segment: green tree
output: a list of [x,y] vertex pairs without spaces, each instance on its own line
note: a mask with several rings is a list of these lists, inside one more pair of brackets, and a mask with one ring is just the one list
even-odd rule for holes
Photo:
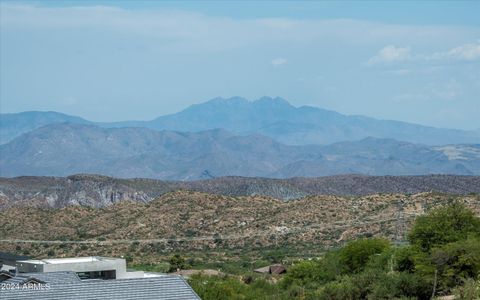
[[396,249],[395,254],[395,266],[394,266],[397,271],[404,272],[413,273],[415,270],[415,258],[418,254],[419,252],[415,247],[409,246],[406,246]]
[[410,243],[418,247],[424,251],[430,251],[431,248],[464,239],[469,236],[480,236],[480,218],[476,217],[473,212],[460,203],[455,202],[444,207],[436,209],[428,214],[417,218],[413,227],[408,236]]
[[302,286],[306,285],[308,283],[313,281],[317,281],[318,278],[319,266],[318,262],[312,261],[301,261],[290,268],[285,276],[283,280],[283,284],[288,285],[296,284]]
[[319,289],[316,293],[317,298],[321,300],[328,300],[332,299],[339,300],[346,300],[359,299],[358,295],[360,292],[354,284],[350,276],[345,276],[339,280],[332,282],[326,284]]
[[335,280],[337,276],[341,275],[343,270],[345,269],[339,260],[339,256],[337,251],[332,251],[323,256],[321,259],[312,261],[302,261],[290,267],[287,273],[282,280],[282,284],[285,286],[296,285],[306,287],[312,287]]
[[380,254],[384,251],[390,248],[390,242],[384,239],[362,239],[351,242],[341,249],[339,253],[340,262],[345,266],[347,271],[356,273],[362,271],[366,265],[371,256],[376,254]]
[[439,290],[449,290],[457,286],[462,285],[465,280],[469,278],[477,279],[480,272],[480,239],[467,239],[467,240],[451,243],[438,248],[432,249],[430,259],[435,269],[438,272]]
[[374,281],[371,287],[371,291],[368,296],[369,299],[397,299],[402,297],[406,297],[420,299],[430,299],[431,295],[431,287],[429,282],[427,282],[421,277],[415,274],[403,272],[394,272],[392,273],[385,273],[378,277],[378,279]]

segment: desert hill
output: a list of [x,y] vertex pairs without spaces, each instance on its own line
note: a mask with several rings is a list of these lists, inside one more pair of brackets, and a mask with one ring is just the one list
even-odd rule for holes
[[92,249],[103,254],[127,254],[137,256],[148,256],[157,252],[189,249],[196,250],[222,248],[234,249],[243,248],[258,248],[283,245],[287,246],[314,245],[321,248],[332,247],[361,236],[381,236],[400,242],[405,241],[405,234],[415,217],[451,201],[460,201],[480,215],[480,200],[478,195],[456,196],[435,193],[374,195],[357,197],[309,196],[298,200],[286,202],[263,196],[235,197],[216,195],[197,192],[179,191],[166,194],[148,203],[125,201],[102,209],[76,206],[57,209],[41,209],[30,207],[16,207],[0,212],[0,250],[11,250],[17,246],[37,256],[47,256],[47,250],[64,255],[83,255]]
[[433,191],[454,194],[461,194],[480,193],[480,176],[431,175],[427,176],[377,176],[347,175],[311,178],[271,179],[264,178],[226,177],[195,181],[165,181],[150,179],[124,179],[95,175],[75,175],[67,177],[34,177],[0,178],[0,210],[10,207],[29,206],[46,208],[50,207],[57,208],[75,205],[94,207],[105,207],[123,201],[129,201],[147,203],[165,194],[179,190],[194,191],[226,196],[267,196],[275,199],[284,200],[299,199],[308,196],[321,195],[344,196],[364,196],[374,194],[413,194]]

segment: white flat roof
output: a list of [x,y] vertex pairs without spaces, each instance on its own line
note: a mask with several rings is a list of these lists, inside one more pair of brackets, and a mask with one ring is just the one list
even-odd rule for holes
[[99,261],[101,260],[96,257],[79,257],[75,258],[63,258],[47,259],[43,259],[44,262],[50,264],[58,264],[75,263],[92,262]]
[[79,263],[84,263],[101,261],[110,260],[119,260],[122,258],[117,258],[99,257],[92,256],[88,257],[84,257],[64,258],[42,259],[43,260],[29,260],[17,261],[22,263],[39,264],[58,264]]
[[45,264],[45,262],[41,260],[22,260],[17,262],[22,263],[38,264]]
[[166,274],[151,272],[144,272],[144,278],[160,277],[167,276],[169,275]]

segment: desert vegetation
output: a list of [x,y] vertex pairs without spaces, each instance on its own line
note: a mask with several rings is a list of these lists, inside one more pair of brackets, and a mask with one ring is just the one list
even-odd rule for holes
[[409,244],[404,246],[395,246],[385,239],[376,238],[355,240],[338,249],[330,251],[316,259],[310,260],[301,260],[292,265],[287,274],[283,278],[277,279],[261,277],[253,278],[247,276],[239,280],[231,276],[216,277],[199,275],[191,277],[190,283],[203,299],[365,299],[431,299],[437,296],[454,294],[457,299],[468,299],[472,300],[480,298],[480,219],[470,210],[458,203],[452,203],[445,207],[436,209],[424,216],[418,218],[408,235]]
[[[203,299],[396,299],[407,298],[430,299],[433,293],[437,296],[453,294],[469,299],[477,292],[480,257],[480,204],[479,197],[475,194],[457,196],[437,193],[403,194],[379,194],[353,197],[325,196],[311,196],[287,202],[264,196],[235,197],[188,191],[178,191],[165,194],[148,203],[124,201],[102,208],[71,206],[60,208],[14,207],[0,212],[0,250],[41,258],[97,255],[124,257],[131,268],[156,272],[173,272],[179,269],[205,270],[205,274],[195,274],[190,277],[191,284]],[[256,274],[253,269],[280,262],[288,267],[287,275],[277,276]]]
[[302,253],[338,247],[351,240],[364,237],[383,237],[392,241],[405,242],[407,230],[418,216],[454,201],[463,203],[476,212],[480,212],[478,195],[455,196],[435,193],[425,193],[413,195],[391,194],[381,194],[359,197],[309,196],[299,200],[287,202],[263,196],[234,197],[186,191],[178,191],[166,194],[148,203],[124,201],[104,208],[93,208],[82,206],[71,206],[59,209],[27,207],[16,207],[0,212],[0,230],[1,248],[5,251],[14,251],[18,245],[22,248],[21,253],[36,256],[47,256],[50,250],[58,256],[87,255],[92,252],[118,256],[131,256],[133,262],[155,262],[157,255],[177,251],[189,252],[196,251],[234,251],[238,249],[252,250],[270,248],[282,249],[287,248],[305,249]]

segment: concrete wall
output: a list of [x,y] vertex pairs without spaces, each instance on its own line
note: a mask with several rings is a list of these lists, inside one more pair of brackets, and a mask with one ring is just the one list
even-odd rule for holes
[[129,271],[131,272],[127,272],[121,275],[124,277],[121,277],[121,278],[117,276],[118,279],[133,278],[143,278],[145,275],[144,271]]
[[18,271],[19,272],[23,273],[27,273],[44,272],[43,265],[41,264],[36,264],[24,262],[16,262],[15,265]]
[[133,274],[127,274],[126,267],[126,263],[125,259],[110,259],[106,258],[108,259],[103,259],[86,262],[57,263],[38,263],[25,261],[16,263],[19,272],[25,273],[28,272],[50,272],[65,271],[82,272],[103,271],[116,270],[116,279],[127,278],[132,278]]
[[126,273],[126,264],[125,260],[121,259],[115,260],[104,260],[88,262],[73,263],[45,264],[43,268],[43,272],[69,271],[78,272],[104,271],[111,270],[116,270],[117,278],[119,278],[119,275]]

